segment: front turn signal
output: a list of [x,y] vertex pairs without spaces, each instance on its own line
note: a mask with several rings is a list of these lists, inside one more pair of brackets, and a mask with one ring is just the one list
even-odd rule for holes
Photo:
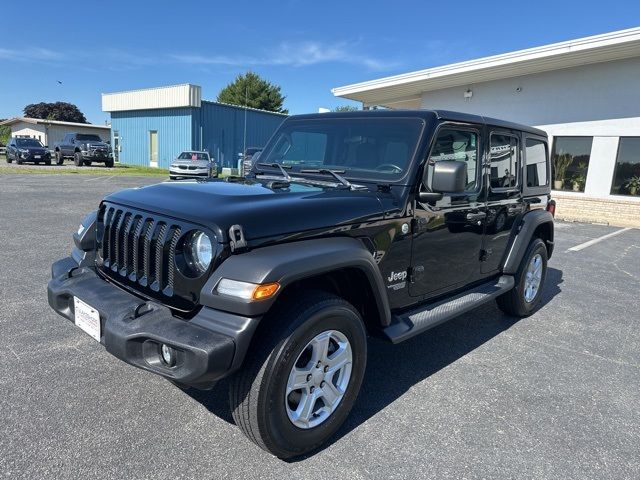
[[272,283],[259,285],[254,289],[252,297],[255,300],[261,300],[269,298],[273,296],[279,289],[280,285],[276,282]]
[[258,284],[222,278],[216,288],[217,293],[222,295],[234,297],[249,301],[269,299],[278,291],[280,287],[279,283],[276,282],[264,284]]

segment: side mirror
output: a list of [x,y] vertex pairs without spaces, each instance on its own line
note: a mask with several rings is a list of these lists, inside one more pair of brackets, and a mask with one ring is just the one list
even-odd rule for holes
[[435,163],[432,177],[431,190],[435,192],[452,193],[461,192],[465,191],[467,178],[467,163],[460,161],[444,160]]

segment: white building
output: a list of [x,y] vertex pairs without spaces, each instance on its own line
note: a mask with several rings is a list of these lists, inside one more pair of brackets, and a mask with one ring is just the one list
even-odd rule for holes
[[427,69],[332,89],[334,95],[362,102],[365,107],[445,109],[471,113],[508,120],[541,128],[549,134],[554,172],[553,196],[558,200],[558,217],[571,219],[605,222],[613,224],[640,226],[640,173],[640,27]]
[[110,140],[110,132],[111,128],[108,126],[89,124],[29,118],[21,117],[5,120],[0,125],[11,126],[11,137],[26,137],[38,139],[46,146],[53,147],[54,143],[59,142],[63,139],[66,133],[76,133],[95,134],[99,135],[102,140],[106,141]]

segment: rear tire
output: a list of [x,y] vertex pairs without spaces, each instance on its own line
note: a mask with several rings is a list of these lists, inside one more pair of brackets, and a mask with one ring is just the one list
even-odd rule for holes
[[530,315],[539,307],[547,271],[547,251],[545,243],[539,238],[534,238],[527,249],[515,276],[515,284],[514,288],[496,299],[497,305],[501,310],[509,315],[520,317],[526,317]]
[[80,152],[75,152],[74,157],[74,163],[76,167],[82,167],[83,165],[83,161],[82,156]]
[[247,437],[263,449],[280,458],[297,457],[315,449],[328,440],[339,428],[347,417],[358,395],[366,367],[367,351],[366,331],[360,315],[354,307],[340,297],[319,291],[308,291],[282,304],[263,321],[264,328],[257,332],[242,369],[232,378],[229,391],[230,405],[235,422]]
[[92,165],[92,161],[88,160],[84,160],[83,162],[84,166],[90,167]]
[[112,160],[109,160],[105,161],[105,167],[109,168],[113,168],[114,164],[114,161]]
[[58,165],[62,165],[64,161],[64,157],[62,155],[60,151],[56,151],[55,153],[57,166]]

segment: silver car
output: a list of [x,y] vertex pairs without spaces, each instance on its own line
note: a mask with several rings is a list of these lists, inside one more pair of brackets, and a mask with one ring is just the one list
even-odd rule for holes
[[170,179],[175,180],[185,178],[205,178],[218,177],[218,169],[216,161],[205,151],[183,151],[172,163],[169,169]]

